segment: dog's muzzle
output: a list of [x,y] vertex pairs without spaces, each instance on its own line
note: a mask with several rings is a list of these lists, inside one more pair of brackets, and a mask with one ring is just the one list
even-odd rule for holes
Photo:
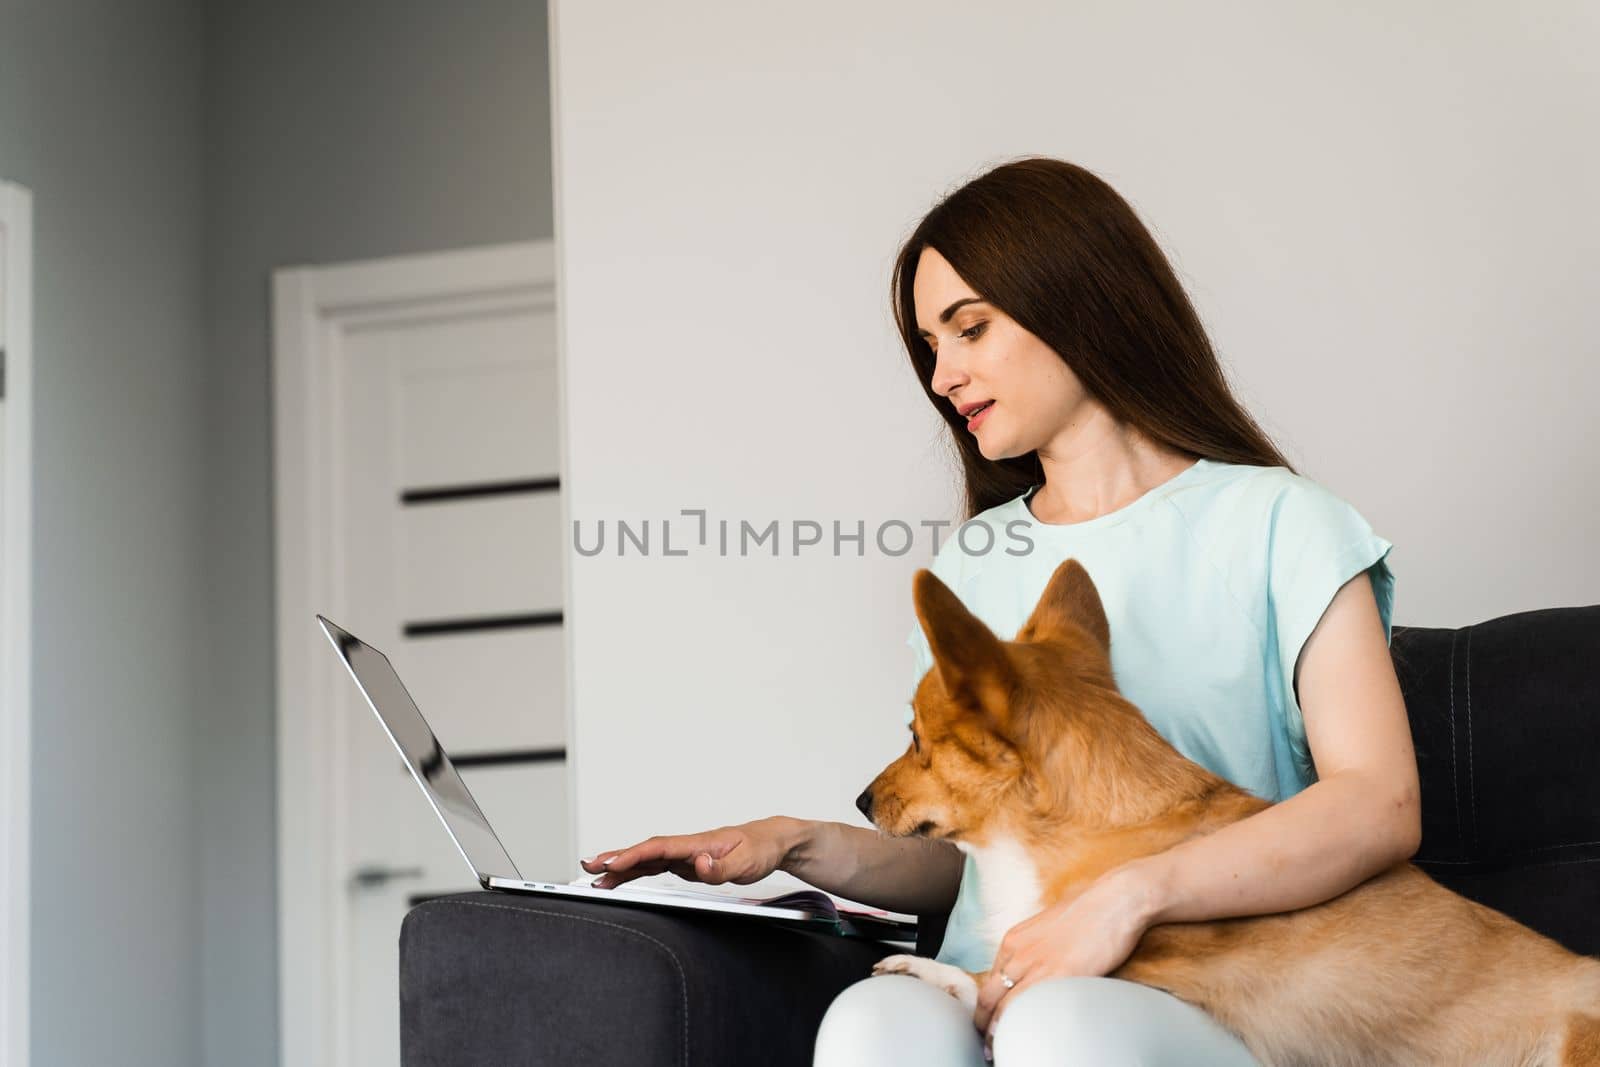
[[870,785],[856,798],[855,805],[869,821],[871,821],[873,804],[871,787]]

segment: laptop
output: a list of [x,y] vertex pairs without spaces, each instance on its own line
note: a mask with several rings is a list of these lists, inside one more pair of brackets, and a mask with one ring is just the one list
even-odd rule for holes
[[838,905],[821,890],[804,890],[764,899],[704,891],[623,886],[601,890],[588,885],[524,880],[386,656],[320,614],[315,617],[479,883],[485,890],[570,897],[610,904],[728,913],[811,925],[843,935],[895,941],[914,941],[917,924],[888,912]]

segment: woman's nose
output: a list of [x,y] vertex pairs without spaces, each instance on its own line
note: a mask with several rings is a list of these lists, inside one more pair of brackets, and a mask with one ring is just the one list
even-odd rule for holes
[[936,355],[936,362],[931,381],[931,386],[937,395],[946,396],[953,390],[966,382],[968,378],[964,371],[954,365],[954,360],[942,355]]

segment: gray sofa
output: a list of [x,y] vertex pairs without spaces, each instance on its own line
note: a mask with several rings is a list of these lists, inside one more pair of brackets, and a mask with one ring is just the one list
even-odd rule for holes
[[[893,947],[744,920],[478,892],[433,899],[411,909],[400,931],[402,1060],[405,1067],[621,1062],[648,1067],[810,1063],[814,1034],[829,1001]],[[1415,863],[1438,881],[1586,954],[1600,955],[1600,663],[1599,606],[1525,612],[1458,629],[1394,627],[1391,649],[1407,703],[1421,772],[1424,836]],[[922,917],[917,952],[936,953],[944,927],[943,915]]]

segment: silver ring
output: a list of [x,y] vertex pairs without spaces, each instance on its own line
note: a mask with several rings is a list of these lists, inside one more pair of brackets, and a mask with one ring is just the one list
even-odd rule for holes
[[1008,990],[1012,989],[1016,984],[1016,982],[1002,972],[1000,975],[1000,980],[1003,986]]

